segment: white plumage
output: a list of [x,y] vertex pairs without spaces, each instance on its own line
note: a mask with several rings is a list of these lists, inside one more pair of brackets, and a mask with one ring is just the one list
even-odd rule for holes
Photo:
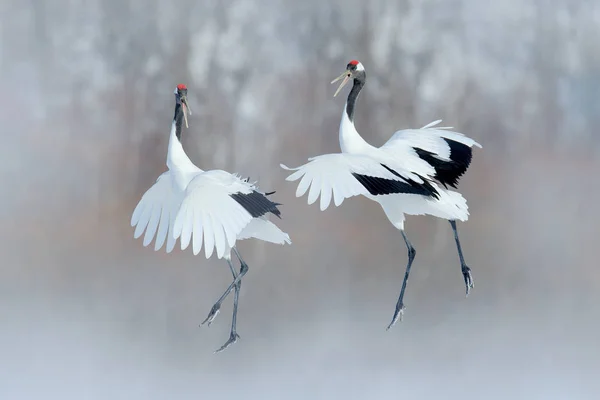
[[464,262],[456,229],[455,220],[466,221],[469,217],[467,202],[460,193],[447,189],[448,185],[456,187],[459,178],[468,168],[472,155],[471,150],[473,146],[482,147],[476,142],[461,133],[450,131],[451,127],[437,127],[441,120],[435,121],[419,129],[407,129],[398,131],[382,146],[378,148],[367,143],[356,130],[353,119],[355,102],[366,80],[365,70],[361,63],[353,60],[348,64],[345,72],[331,83],[344,79],[334,95],[352,78],[354,83],[343,110],[339,131],[341,153],[323,155],[310,158],[308,163],[296,168],[290,168],[281,164],[282,169],[295,171],[285,179],[289,181],[299,181],[295,196],[299,197],[308,192],[308,204],[313,204],[320,196],[320,209],[325,210],[332,201],[338,207],[347,198],[361,195],[379,203],[392,224],[401,231],[409,252],[409,260],[402,288],[390,327],[401,317],[404,309],[403,296],[415,251],[404,233],[404,215],[431,215],[449,220],[454,231],[467,293],[474,286],[470,271]]
[[[470,148],[474,146],[481,148],[479,143],[461,133],[450,131],[451,127],[434,127],[441,122],[441,120],[437,120],[419,129],[406,129],[397,131],[380,149],[385,152],[400,157],[405,157],[406,164],[409,169],[414,168],[425,161],[419,158],[414,148],[416,148],[433,153],[439,160],[450,162],[451,149],[446,139],[463,144]],[[430,175],[434,171],[434,168],[428,164],[427,171]],[[406,157],[408,155],[413,157]]]
[[[280,230],[263,216],[255,217],[231,196],[235,194],[250,195],[257,190],[255,185],[241,180],[238,176],[219,170],[198,173],[188,184],[181,205],[174,222],[173,234],[176,238],[180,238],[182,251],[187,248],[193,235],[193,253],[198,254],[201,248],[203,238],[206,259],[210,257],[215,248],[218,259],[229,255],[237,240],[259,236],[257,238],[279,244],[290,243],[289,236]],[[263,224],[253,226],[253,235],[245,231],[253,220],[261,220]],[[277,231],[279,235],[269,235],[261,229],[268,229]]]
[[[280,216],[277,205],[260,192],[255,183],[244,180],[238,176],[221,170],[203,171],[192,163],[183,149],[180,139],[183,120],[187,123],[187,88],[183,85],[179,85],[175,91],[176,101],[175,114],[169,139],[167,162],[169,170],[160,175],[155,184],[146,191],[132,214],[131,225],[135,228],[134,237],[138,238],[145,232],[143,245],[148,246],[155,237],[154,250],[160,250],[166,242],[166,252],[170,254],[179,238],[182,251],[187,249],[191,242],[194,256],[204,247],[205,258],[210,258],[214,251],[219,259],[224,258],[232,270],[234,280],[218,302],[214,305],[205,322],[211,323],[219,311],[221,303],[231,290],[235,288],[234,313],[230,340],[220,350],[235,342],[238,336],[235,330],[235,322],[241,277],[247,272],[247,265],[241,258],[235,247],[237,240],[253,238],[278,244],[291,244],[289,236],[267,219],[268,212]],[[242,266],[238,276],[231,263],[231,250],[236,253]]]
[[[138,238],[145,232],[143,245],[148,246],[156,236],[154,250],[160,250],[166,241],[166,252],[171,253],[178,238],[181,242],[181,249],[185,251],[191,242],[194,255],[200,252],[203,243],[206,258],[210,258],[216,248],[217,258],[229,258],[237,240],[255,238],[279,244],[291,243],[289,236],[263,216],[255,217],[230,196],[237,193],[248,195],[259,190],[255,184],[242,179],[238,176],[222,170],[203,171],[192,163],[184,151],[180,141],[177,137],[177,122],[174,118],[171,130],[167,160],[169,170],[160,175],[153,186],[144,193],[131,218],[131,226],[135,228],[134,237]],[[243,231],[252,221],[257,219],[264,222],[250,227],[252,234]],[[263,196],[265,201],[272,203]]]
[[308,204],[312,204],[321,196],[320,209],[325,210],[329,205],[333,196],[334,204],[339,207],[346,198],[361,195],[373,198],[368,191],[351,173],[354,173],[394,180],[402,180],[370,157],[357,154],[327,154],[310,158],[308,163],[298,168],[290,168],[282,164],[281,168],[296,171],[285,180],[292,181],[300,179],[296,192],[296,197],[301,197],[310,189],[308,196]]
[[[277,244],[291,243],[289,236],[263,216],[255,218],[229,195],[237,193],[248,194],[259,189],[252,184],[242,180],[237,176],[221,170],[199,171],[193,174],[188,174],[186,189],[182,190],[171,171],[164,172],[143,196],[132,214],[131,225],[136,228],[133,237],[138,238],[145,232],[143,245],[148,246],[156,236],[154,250],[159,251],[166,241],[166,252],[170,253],[180,237],[181,249],[185,250],[192,243],[194,256],[199,253],[204,242],[205,255],[208,260],[216,249],[217,258],[230,258],[230,253],[237,240],[255,238]],[[255,220],[261,220],[263,224],[249,224]],[[245,228],[250,228],[250,235]]]
[[[230,253],[237,240],[255,238],[278,244],[291,243],[289,235],[283,232],[263,216],[255,218],[242,206],[230,196],[234,193],[249,194],[258,190],[255,184],[242,180],[239,176],[220,170],[203,171],[196,167],[187,169],[173,169],[162,174],[151,188],[145,193],[133,212],[131,223],[132,227],[136,227],[133,237],[138,238],[145,232],[143,245],[148,246],[156,235],[154,250],[160,250],[166,241],[166,253],[173,251],[177,238],[180,238],[181,249],[185,250],[192,242],[193,252],[196,256],[200,252],[203,242],[206,258],[210,258],[216,248],[217,258],[230,258]],[[252,235],[244,230],[254,220],[259,219],[264,223],[251,226]]]
[[[297,198],[303,196],[309,189],[308,204],[312,204],[321,196],[320,209],[324,210],[329,206],[333,192],[334,205],[340,206],[345,198],[362,195],[374,201],[389,203],[383,195],[371,195],[368,189],[357,180],[352,173],[389,180],[408,185],[428,183],[437,193],[439,198],[408,193],[387,193],[405,207],[402,214],[417,215],[428,214],[447,219],[457,219],[463,221],[468,219],[468,208],[466,202],[460,193],[445,189],[436,182],[435,168],[419,157],[415,151],[415,147],[430,152],[441,161],[451,162],[449,145],[441,138],[446,138],[470,146],[482,146],[460,133],[431,128],[430,124],[422,129],[410,129],[397,131],[384,145],[379,148],[367,145],[354,152],[330,154],[308,158],[309,162],[299,167],[291,168],[281,163],[282,168],[296,172],[286,177],[287,182],[300,179],[296,193]],[[354,141],[353,137],[343,136],[348,141]],[[436,120],[433,124],[441,122]]]

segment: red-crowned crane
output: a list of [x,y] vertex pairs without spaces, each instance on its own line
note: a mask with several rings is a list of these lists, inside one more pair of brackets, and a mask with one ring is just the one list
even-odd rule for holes
[[366,81],[365,69],[360,62],[353,60],[348,63],[345,71],[331,83],[342,80],[334,96],[352,79],[353,84],[343,111],[339,131],[341,153],[322,155],[310,158],[309,162],[297,168],[289,168],[282,164],[282,168],[295,171],[285,179],[292,182],[300,179],[296,193],[297,198],[309,191],[307,204],[312,204],[320,197],[320,209],[325,210],[332,200],[337,207],[347,198],[362,195],[379,203],[392,224],[400,230],[408,251],[408,261],[401,289],[392,320],[387,329],[391,328],[404,313],[403,299],[410,271],[416,252],[404,231],[405,214],[414,215],[430,215],[449,220],[454,234],[467,294],[474,285],[470,268],[465,264],[456,226],[456,220],[466,221],[469,215],[466,201],[461,194],[448,189],[448,185],[456,188],[459,179],[471,164],[473,146],[482,147],[473,140],[460,133],[450,131],[448,127],[437,127],[440,121],[433,122],[420,129],[407,129],[398,131],[382,146],[378,148],[367,143],[360,135],[354,126],[354,111],[357,98]]
[[[166,241],[166,253],[172,252],[178,238],[184,251],[191,242],[194,256],[199,253],[204,242],[205,258],[210,258],[214,250],[219,259],[225,259],[233,276],[233,281],[212,308],[203,323],[210,325],[219,312],[221,304],[228,294],[234,289],[234,300],[232,321],[229,340],[216,351],[221,351],[237,341],[236,322],[241,279],[249,270],[236,247],[236,241],[253,238],[278,244],[291,243],[289,236],[266,218],[269,213],[280,217],[279,205],[266,197],[273,193],[261,193],[255,184],[223,170],[204,171],[193,164],[183,149],[181,139],[183,121],[188,125],[187,115],[189,111],[186,86],[180,83],[175,90],[175,112],[170,133],[166,163],[169,170],[159,176],[155,184],[145,192],[132,214],[131,225],[135,228],[134,237],[138,238],[145,232],[143,245],[148,246],[156,235],[154,250],[159,250]],[[232,249],[240,263],[240,271],[238,275],[231,260]]]

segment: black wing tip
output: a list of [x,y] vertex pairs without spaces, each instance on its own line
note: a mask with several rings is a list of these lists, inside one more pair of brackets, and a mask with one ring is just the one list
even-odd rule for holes
[[433,156],[435,154],[419,148],[413,148],[419,157],[428,163],[434,168],[436,173],[435,178],[447,188],[448,185],[454,188],[458,188],[458,182],[470,166],[472,159],[472,148],[468,145],[445,138],[441,138],[447,143],[450,148],[450,161],[445,161]]
[[[430,197],[439,198],[439,195],[436,189],[427,180],[423,179],[423,183],[420,184],[411,180],[401,177],[406,182],[354,173],[352,174],[369,192],[372,196],[395,194],[412,194]],[[401,176],[384,165],[385,169],[386,168],[399,177]]]
[[237,202],[247,211],[248,211],[253,218],[257,218],[269,213],[271,213],[281,219],[281,212],[276,206],[281,205],[270,200],[263,194],[255,190],[247,194],[239,192],[229,195]]
[[282,219],[281,215],[281,211],[278,208],[278,206],[282,205],[281,203],[271,202],[272,206],[269,212],[276,216],[280,219]]
[[414,181],[410,180],[409,181],[409,182],[413,187],[418,188],[422,188],[428,193],[427,196],[432,197],[436,199],[440,198],[438,191],[433,186],[430,181],[420,175],[416,174],[424,181],[420,184]]
[[410,179],[403,177],[397,172],[390,168],[384,164],[380,164],[390,172],[396,176],[406,181],[406,184],[410,186],[413,190],[403,192],[409,194],[417,194],[438,199],[439,199],[439,194],[430,182],[425,178],[420,175],[416,174],[424,183],[418,183]]

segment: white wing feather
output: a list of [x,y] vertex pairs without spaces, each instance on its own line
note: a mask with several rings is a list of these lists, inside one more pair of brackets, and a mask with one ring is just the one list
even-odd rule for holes
[[391,154],[401,155],[402,154],[409,155],[416,154],[412,147],[417,147],[429,152],[433,153],[442,160],[446,161],[450,161],[450,148],[443,138],[458,142],[470,147],[475,146],[482,147],[479,143],[461,133],[450,131],[451,127],[433,127],[442,121],[438,120],[431,123],[420,129],[406,129],[397,131],[380,149]]
[[264,218],[254,218],[242,231],[238,237],[238,240],[253,238],[277,244],[292,244],[288,234],[280,230],[276,225]]
[[183,191],[177,189],[171,172],[168,171],[159,176],[155,184],[146,191],[134,210],[131,220],[131,226],[136,228],[133,236],[138,239],[145,232],[143,243],[144,247],[149,245],[156,235],[156,239],[154,248],[157,252],[167,240],[166,250],[167,254],[173,250],[176,240],[169,232],[172,232],[176,214],[178,210],[184,195]]
[[383,167],[379,161],[367,156],[344,153],[328,154],[310,158],[308,163],[296,168],[290,168],[280,163],[281,168],[294,172],[285,179],[289,181],[295,181],[301,178],[296,191],[296,197],[302,197],[310,187],[307,204],[313,204],[321,195],[320,207],[321,211],[327,209],[333,196],[335,206],[339,206],[347,198],[360,195],[369,195],[368,190],[351,174],[353,173],[405,182],[404,180]]
[[253,186],[224,171],[208,171],[198,175],[189,183],[179,210],[175,218],[173,233],[175,239],[180,238],[182,250],[186,249],[192,240],[194,256],[199,253],[204,241],[205,257],[210,258],[215,249],[218,258],[225,256],[235,244],[239,235],[246,226],[252,221],[254,217],[229,195],[240,192],[249,193],[253,190]]

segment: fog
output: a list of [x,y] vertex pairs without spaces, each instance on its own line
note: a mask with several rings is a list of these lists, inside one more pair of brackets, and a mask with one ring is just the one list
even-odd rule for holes
[[[388,399],[600,399],[598,334],[600,330],[600,271],[598,267],[600,138],[600,52],[600,2],[581,0],[556,0],[485,2],[477,0],[376,0],[372,1],[210,0],[98,0],[14,1],[0,1],[0,172],[4,188],[0,206],[0,399]],[[482,143],[459,187],[469,203],[470,220],[457,226],[476,286],[467,299],[452,232],[448,222],[430,217],[407,217],[406,232],[417,251],[406,293],[404,320],[386,332],[401,285],[407,258],[404,242],[376,203],[356,197],[323,212],[296,195],[279,163],[295,167],[315,155],[339,151],[338,126],[344,100],[330,83],[352,58],[363,62],[368,82],[357,104],[356,126],[368,142],[379,146],[398,129],[421,126],[438,119]],[[283,219],[276,223],[291,236],[291,247],[245,240],[238,246],[250,268],[242,286],[238,319],[239,341],[223,353],[212,354],[229,336],[231,298],[211,327],[198,326],[232,278],[225,262],[184,251],[156,252],[134,239],[129,217],[143,193],[165,169],[166,148],[173,109],[173,88],[186,82],[193,114],[182,141],[191,159],[203,169],[220,168],[256,179],[263,191],[275,190]]]

